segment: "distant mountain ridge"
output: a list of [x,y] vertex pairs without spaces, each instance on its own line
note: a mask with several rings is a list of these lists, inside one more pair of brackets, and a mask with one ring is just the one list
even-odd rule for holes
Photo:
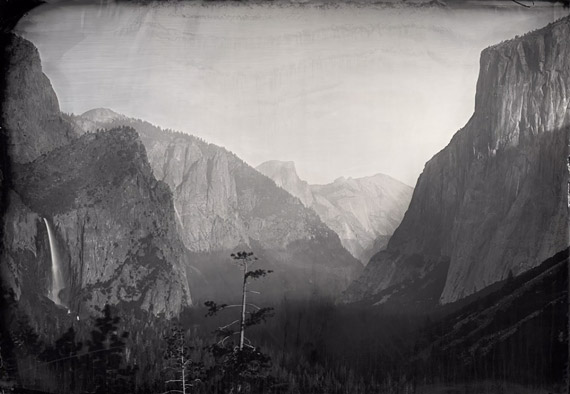
[[498,281],[530,269],[568,246],[568,170],[566,165],[570,117],[568,102],[570,85],[570,17],[566,17],[539,30],[484,50],[481,55],[474,114],[463,129],[456,133],[449,144],[428,162],[418,180],[408,211],[390,241],[386,250],[375,255],[359,279],[352,284],[345,294],[345,301],[352,302],[367,300],[372,303],[408,298],[414,304],[413,293],[424,294],[421,290],[431,288],[429,297],[435,302],[448,303],[461,299]]
[[338,234],[344,247],[363,263],[367,264],[371,256],[383,248],[403,217],[410,201],[413,189],[389,176],[381,174],[356,179],[340,177],[330,184],[324,185],[310,185],[299,178],[293,162],[283,162],[274,160],[262,163],[256,169],[273,180],[278,185],[300,199],[304,205],[315,210],[321,219]]
[[[343,247],[337,235],[325,225],[314,211],[303,206],[297,199],[224,148],[211,144],[191,135],[161,129],[145,121],[125,117],[106,109],[96,109],[74,117],[74,121],[87,132],[124,126],[131,127],[137,131],[145,147],[155,177],[168,185],[173,194],[178,232],[186,247],[196,255],[195,261],[202,262],[198,268],[212,282],[219,280],[219,275],[230,275],[227,260],[230,252],[240,248],[254,249],[256,253],[264,255],[268,264],[272,265],[276,275],[267,281],[274,284],[269,291],[275,295],[289,293],[293,296],[308,295],[314,292],[338,295],[362,267]],[[209,262],[206,256],[211,253],[219,257]],[[224,260],[218,253],[226,251]]]
[[307,182],[300,179],[297,173],[294,161],[286,161],[270,160],[272,161],[267,161],[257,166],[256,170],[273,180],[276,184],[301,200],[301,201],[306,207],[310,207],[316,202],[312,192],[311,187]]

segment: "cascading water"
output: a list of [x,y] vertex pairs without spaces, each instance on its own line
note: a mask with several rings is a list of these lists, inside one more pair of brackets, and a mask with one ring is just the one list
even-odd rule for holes
[[177,204],[173,203],[174,210],[177,218],[182,228],[184,228],[184,225],[181,217],[176,207],[176,205]]
[[52,283],[50,291],[48,296],[52,301],[58,305],[63,305],[58,293],[63,289],[64,282],[58,253],[54,235],[50,225],[45,217],[44,220],[47,230],[50,248],[50,252],[52,265]]

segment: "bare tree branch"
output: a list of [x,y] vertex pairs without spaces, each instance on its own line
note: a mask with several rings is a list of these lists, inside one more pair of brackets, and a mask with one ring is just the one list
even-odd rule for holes
[[219,326],[219,330],[223,330],[229,327],[234,324],[239,323],[239,319],[237,319],[232,322],[224,326],[220,327]]
[[[519,1],[515,0],[511,0],[515,3],[526,8],[531,8],[531,6],[524,4]],[[534,5],[534,0],[533,2],[533,7]]]

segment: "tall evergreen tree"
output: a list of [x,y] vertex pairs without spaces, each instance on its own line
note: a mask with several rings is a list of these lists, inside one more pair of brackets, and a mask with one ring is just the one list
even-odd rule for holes
[[95,328],[91,333],[91,339],[87,342],[88,350],[85,356],[85,363],[90,375],[88,391],[97,394],[127,393],[133,390],[134,375],[134,371],[132,367],[126,365],[125,359],[126,343],[128,336],[128,332],[123,332],[119,334],[118,325],[120,318],[112,315],[110,306],[107,304],[104,308],[102,317],[97,318],[95,322]]
[[[252,303],[248,302],[247,297],[248,293],[260,293],[248,290],[248,283],[252,280],[264,277],[273,271],[261,269],[251,269],[253,264],[259,259],[253,253],[244,251],[231,255],[232,259],[243,270],[241,304],[229,305],[225,304],[219,305],[212,301],[208,301],[204,304],[208,307],[207,316],[212,316],[223,310],[231,308],[239,308],[240,312],[239,318],[224,326],[220,327],[215,331],[220,341],[209,347],[216,362],[215,366],[210,372],[215,381],[217,388],[223,392],[236,393],[245,393],[265,391],[265,389],[273,380],[269,373],[271,362],[270,357],[263,353],[245,336],[247,328],[262,323],[272,314],[273,308],[262,308]],[[238,336],[237,344],[234,340],[234,336]]]
[[167,347],[165,353],[166,367],[168,371],[174,375],[173,379],[170,379],[165,382],[168,389],[165,393],[180,393],[184,394],[192,392],[192,389],[200,383],[203,377],[204,371],[204,366],[202,362],[195,361],[192,356],[193,348],[187,345],[184,330],[179,326],[174,326],[171,330],[170,335],[166,337],[166,343]]
[[43,360],[50,364],[55,373],[59,386],[58,388],[67,392],[77,392],[78,375],[80,372],[77,361],[84,344],[76,340],[76,333],[74,328],[70,327],[55,343],[53,346],[48,346],[40,355]]

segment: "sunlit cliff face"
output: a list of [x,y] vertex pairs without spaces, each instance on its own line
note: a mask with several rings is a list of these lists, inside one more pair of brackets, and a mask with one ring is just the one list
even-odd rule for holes
[[506,1],[501,7],[365,7],[343,6],[326,8],[307,6],[196,6],[71,5],[61,2],[39,7],[20,22],[19,31],[38,46],[46,73],[54,85],[63,111],[78,113],[97,107],[105,107],[167,127],[186,131],[228,148],[253,165],[272,159],[295,160],[300,177],[312,183],[327,183],[341,175],[358,177],[382,172],[413,185],[425,162],[445,145],[471,115],[481,49],[545,25],[562,14],[563,9],[546,6],[527,9]]

